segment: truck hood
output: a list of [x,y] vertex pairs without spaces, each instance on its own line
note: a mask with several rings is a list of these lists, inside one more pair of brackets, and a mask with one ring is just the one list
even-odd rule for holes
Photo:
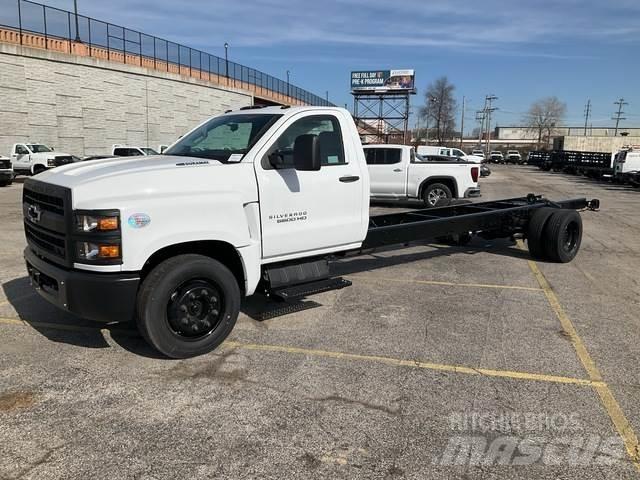
[[141,198],[174,198],[204,194],[224,193],[238,195],[241,202],[250,202],[257,199],[257,190],[252,163],[243,163],[223,164],[215,160],[198,158],[160,155],[156,156],[124,157],[104,159],[74,163],[43,172],[37,176],[37,180],[72,189],[73,208],[119,208],[134,204]]
[[479,156],[475,155],[467,155],[465,158],[466,161],[474,163],[481,163],[484,161],[484,157]]

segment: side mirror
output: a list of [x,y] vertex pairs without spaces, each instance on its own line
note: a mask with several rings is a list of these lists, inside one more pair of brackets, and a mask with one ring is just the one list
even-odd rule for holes
[[301,171],[317,171],[321,169],[321,165],[320,144],[317,135],[305,134],[297,137],[294,144],[293,156],[295,169]]

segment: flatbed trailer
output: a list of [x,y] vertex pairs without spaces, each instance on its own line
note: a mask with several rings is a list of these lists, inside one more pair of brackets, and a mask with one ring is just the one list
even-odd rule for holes
[[583,174],[587,176],[598,178],[613,176],[613,159],[611,153],[599,152],[592,152],[570,151],[555,150],[553,151],[539,151],[531,152],[531,159],[530,164],[538,166],[541,170],[548,171],[560,171],[573,174]]

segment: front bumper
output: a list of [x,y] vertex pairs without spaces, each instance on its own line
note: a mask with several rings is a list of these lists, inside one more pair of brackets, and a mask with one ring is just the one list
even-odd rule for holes
[[27,270],[32,284],[40,295],[49,302],[80,317],[99,322],[116,322],[129,321],[134,318],[137,292],[141,277],[135,273],[97,273],[78,270],[67,270],[56,266],[38,257],[28,246],[24,252]]
[[464,194],[464,198],[474,198],[481,197],[481,191],[479,187],[471,187],[466,190]]

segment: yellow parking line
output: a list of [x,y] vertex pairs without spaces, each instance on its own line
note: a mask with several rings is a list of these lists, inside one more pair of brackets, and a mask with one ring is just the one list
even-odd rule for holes
[[401,283],[413,283],[426,285],[445,286],[475,288],[506,289],[533,291],[539,292],[543,289],[536,287],[530,287],[511,285],[492,284],[470,283],[460,283],[440,281],[404,279],[399,279],[386,277],[354,275],[349,275],[348,278],[352,278],[360,280],[371,281],[383,281]]
[[588,386],[600,386],[601,382],[595,382],[587,379],[534,373],[469,367],[465,366],[441,364],[414,360],[399,359],[391,357],[355,354],[342,352],[274,345],[245,343],[234,341],[225,341],[222,345],[226,347],[249,350],[277,352],[338,359],[379,363],[394,366],[415,368],[449,372],[462,374],[505,378],[519,380],[525,380]]
[[603,405],[624,443],[633,464],[640,472],[640,448],[638,439],[632,427],[610,389],[604,381],[600,372],[587,350],[585,345],[581,339],[546,278],[535,262],[530,260],[528,264],[544,293],[551,307],[558,318],[564,331],[570,339],[578,357],[589,377]]
[[[226,341],[222,344],[222,348],[234,348],[248,350],[267,351],[355,361],[362,361],[379,363],[394,366],[424,369],[471,375],[565,384],[584,386],[606,386],[601,382],[595,382],[591,380],[571,377],[534,373],[471,367],[465,366],[441,364],[414,360],[399,359],[390,357],[368,355],[304,348],[252,343],[245,343],[234,341]],[[105,334],[120,333],[136,335],[136,330],[112,329],[45,322],[24,321],[20,319],[0,318],[0,324],[5,324],[37,327],[73,331],[99,331]]]

